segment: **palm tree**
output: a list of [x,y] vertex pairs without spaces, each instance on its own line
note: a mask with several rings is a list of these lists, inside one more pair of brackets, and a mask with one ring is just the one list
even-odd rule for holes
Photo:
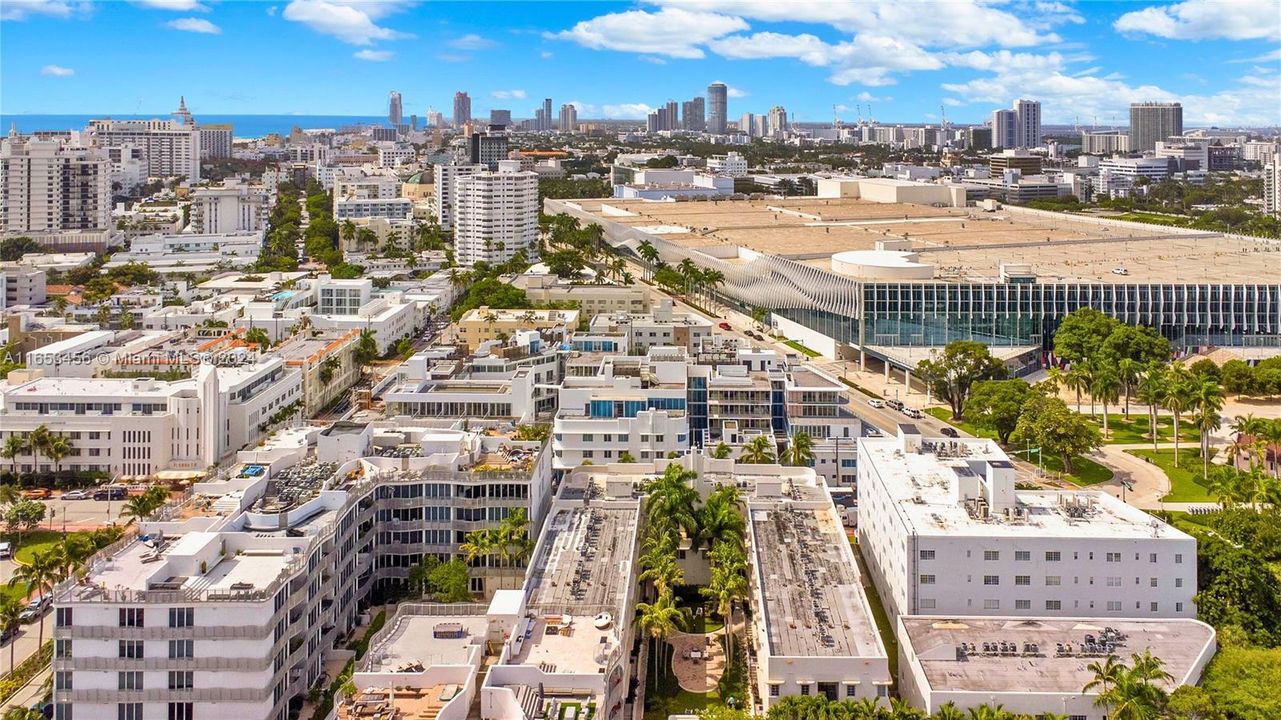
[[1198,381],[1194,380],[1190,391],[1191,406],[1196,412],[1203,463],[1203,473],[1208,476],[1210,448],[1210,433],[1222,426],[1221,412],[1225,399],[1222,389],[1217,382],[1209,378],[1204,378]]
[[969,708],[969,717],[973,720],[1007,720],[1009,715],[1000,704],[992,705],[983,704],[975,707]]
[[1272,466],[1274,477],[1281,477],[1281,419],[1274,419],[1270,422],[1262,423],[1260,434],[1266,443],[1263,447],[1260,460],[1261,465],[1267,461],[1267,455],[1271,447]]
[[763,329],[765,320],[769,317],[770,311],[766,308],[758,306],[754,306],[752,309],[751,314],[755,329]]
[[[28,594],[42,595],[52,590],[63,578],[59,564],[51,552],[35,553],[27,565],[18,565],[9,582],[11,586],[23,583],[28,587]],[[40,621],[38,648],[43,646],[43,637],[44,623]]]
[[696,281],[698,276],[699,270],[698,266],[689,258],[685,258],[677,266],[677,272],[681,275],[684,280],[685,286],[685,294],[689,295],[691,291],[691,287]]
[[1108,655],[1102,663],[1095,661],[1087,664],[1087,670],[1093,674],[1092,678],[1082,689],[1083,694],[1096,690],[1100,699],[1107,695],[1118,683],[1126,672],[1126,668],[1116,655]]
[[1066,388],[1075,392],[1076,396],[1077,413],[1081,413],[1081,400],[1082,392],[1088,389],[1090,382],[1085,362],[1072,365],[1067,372],[1063,374],[1063,384]]
[[11,465],[11,473],[14,477],[16,483],[17,475],[17,460],[19,456],[29,452],[28,442],[26,437],[15,433],[7,437],[4,442],[3,446],[0,446],[0,457],[10,461]]
[[637,249],[637,254],[646,262],[646,277],[652,278],[655,266],[659,258],[659,253],[650,240],[646,239],[641,242]]
[[684,574],[678,563],[674,552],[661,552],[651,556],[647,554],[641,558],[644,569],[638,576],[639,581],[652,583],[659,595],[671,592],[675,586],[683,584],[684,580]]
[[702,274],[701,278],[704,285],[709,306],[712,305],[712,295],[718,287],[724,284],[725,278],[724,273],[719,270],[713,269],[707,269]]
[[934,720],[964,720],[966,714],[956,706],[953,702],[950,701],[940,706],[933,716]]
[[[639,628],[650,637],[653,648],[656,652],[659,641],[665,641],[670,634],[686,625],[684,611],[676,605],[674,598],[670,592],[663,592],[654,603],[638,603],[636,621]],[[655,656],[656,666],[661,679],[666,663],[666,652],[663,652],[661,657]]]
[[1098,400],[1102,405],[1103,415],[1103,437],[1107,439],[1110,435],[1108,424],[1108,410],[1109,404],[1118,401],[1121,384],[1118,375],[1108,368],[1099,368],[1094,372],[1089,389],[1092,400],[1092,406],[1094,400]]
[[50,438],[44,449],[44,453],[53,463],[55,476],[60,473],[60,461],[72,453],[74,448],[71,442],[66,438],[60,435],[57,435]]
[[722,441],[718,443],[712,453],[712,457],[716,459],[726,459],[730,457],[732,450],[729,445]]
[[740,461],[749,464],[770,464],[776,461],[775,449],[772,439],[765,435],[758,435],[746,444],[740,457]]
[[128,498],[120,514],[123,517],[128,517],[136,519],[140,521],[144,520],[152,514],[155,510],[152,500],[144,495],[136,495]]
[[[20,622],[19,617],[26,607],[19,599],[11,595],[2,595],[0,599],[0,628],[7,634],[15,631]],[[13,671],[15,666],[15,657],[16,639],[10,639],[10,675]]]
[[1179,467],[1179,452],[1180,436],[1179,427],[1181,414],[1188,409],[1190,402],[1189,382],[1192,375],[1181,362],[1176,362],[1171,364],[1167,372],[1167,381],[1160,396],[1161,404],[1173,415],[1173,428],[1175,451],[1174,466]]
[[478,558],[486,558],[494,552],[496,544],[494,534],[491,530],[474,530],[465,534],[463,543],[459,545],[459,549],[463,554],[468,565],[473,565]]
[[245,342],[258,346],[260,350],[266,351],[269,348],[271,343],[269,335],[264,328],[252,327],[246,333],[245,338]]
[[1142,376],[1142,365],[1137,361],[1131,358],[1121,358],[1117,363],[1116,369],[1118,378],[1121,384],[1125,401],[1123,414],[1128,420],[1129,412],[1130,398],[1136,384]]
[[739,507],[740,499],[738,489],[734,486],[730,485],[719,488],[710,495],[699,514],[700,535],[699,540],[710,548],[722,543],[729,543],[736,547],[742,547],[745,529],[745,521]]
[[1147,405],[1149,418],[1149,429],[1154,451],[1158,449],[1157,410],[1165,393],[1165,388],[1167,384],[1167,374],[1165,366],[1158,364],[1153,364],[1143,374],[1136,389],[1136,395],[1139,400]]
[[797,431],[791,438],[790,444],[784,452],[785,463],[796,466],[809,466],[815,459],[812,440],[807,433]]
[[713,569],[710,583],[699,590],[701,594],[716,604],[716,611],[724,621],[724,640],[728,665],[733,663],[733,609],[735,603],[747,599],[749,587],[746,576],[746,561],[744,553],[737,544],[722,542],[715,545],[711,554]]
[[37,463],[37,459],[38,455],[43,454],[49,443],[52,437],[52,433],[46,425],[41,424],[30,432],[28,438],[28,448],[31,453],[33,469],[38,470]]

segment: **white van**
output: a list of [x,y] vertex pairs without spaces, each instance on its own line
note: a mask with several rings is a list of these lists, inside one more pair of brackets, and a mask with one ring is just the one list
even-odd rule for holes
[[8,542],[0,542],[0,559],[10,559],[12,556],[12,545]]

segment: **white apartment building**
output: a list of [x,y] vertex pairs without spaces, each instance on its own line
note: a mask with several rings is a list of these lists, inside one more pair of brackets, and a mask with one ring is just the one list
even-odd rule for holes
[[200,181],[201,134],[196,126],[171,120],[105,120],[91,120],[86,131],[96,145],[105,148],[129,145],[141,148],[145,156],[148,176],[163,178],[185,176],[188,182],[194,183]]
[[1275,152],[1268,161],[1264,168],[1264,209],[1266,213],[1275,214],[1281,214],[1281,152]]
[[315,298],[315,313],[325,315],[354,315],[372,299],[373,283],[368,279],[335,279],[327,274],[321,274],[312,285]]
[[1116,153],[1124,153],[1129,151],[1129,142],[1130,138],[1128,132],[1118,131],[1099,131],[1095,132],[1082,132],[1082,153],[1087,154],[1109,156]]
[[1195,619],[1122,619],[1102,621],[1093,617],[958,617],[946,615],[899,616],[896,625],[899,648],[899,695],[913,706],[933,715],[950,703],[962,712],[980,705],[999,706],[1007,713],[1037,717],[1052,711],[1077,720],[1108,720],[1108,708],[1098,704],[1099,690],[1082,691],[1096,677],[1090,665],[1103,661],[1110,651],[1123,658],[1148,651],[1160,660],[1172,679],[1156,681],[1168,694],[1183,685],[1196,685],[1216,650],[1215,629]]
[[200,158],[231,158],[233,149],[233,129],[231,124],[202,124],[198,126],[200,138]]
[[383,168],[392,169],[402,165],[415,162],[417,157],[417,151],[411,146],[380,146],[377,151],[378,155],[378,167]]
[[413,201],[407,198],[376,199],[357,197],[340,197],[334,201],[334,218],[339,221],[350,219],[378,217],[390,219],[403,220],[411,219],[413,215]]
[[1170,162],[1169,158],[1145,157],[1135,158],[1113,157],[1100,160],[1099,167],[1099,189],[1108,192],[1125,192],[1134,186],[1136,179],[1145,178],[1154,184],[1170,177]]
[[250,185],[229,179],[222,186],[197,188],[193,191],[190,217],[193,233],[229,233],[261,230],[265,228],[276,195],[274,188]]
[[[823,483],[807,468],[758,466],[772,471],[743,481],[738,473],[725,478],[746,490],[752,618],[749,634],[757,651],[756,676],[761,715],[783,696],[823,696],[832,701],[872,699],[886,706],[894,679],[889,670],[888,655],[877,630],[855,558],[841,520]],[[719,476],[712,471],[718,461],[705,461],[702,475],[711,481]]]
[[675,311],[672,301],[668,298],[661,298],[651,313],[620,313],[593,316],[590,327],[593,334],[605,333],[620,334],[627,340],[623,351],[641,355],[654,346],[673,346],[682,347],[692,351],[700,346],[704,339],[710,339],[715,329],[713,322],[698,314]]
[[457,261],[468,266],[482,260],[494,264],[505,262],[522,249],[531,255],[538,242],[538,177],[536,173],[519,171],[519,161],[499,161],[498,172],[484,171],[455,179],[453,188],[454,244]]
[[371,175],[362,173],[358,175],[350,175],[336,174],[333,180],[334,198],[356,197],[370,199],[394,199],[402,196],[402,184],[397,177],[390,175]]
[[117,182],[123,192],[132,192],[147,181],[147,171],[146,158],[142,148],[127,144],[106,148],[105,151],[111,163],[110,183],[114,186]]
[[[43,377],[37,372],[14,371],[0,389],[0,436],[25,435],[41,424],[72,441],[74,452],[59,463],[63,470],[104,471],[119,475],[147,476],[166,469],[201,469],[259,438],[270,417],[301,398],[300,373],[288,370],[280,359],[274,358],[253,364],[233,367],[199,366],[194,378],[167,383],[146,378],[134,379]],[[41,457],[34,461],[43,473],[55,470],[49,458]],[[36,469],[29,458],[19,465],[24,473]]]
[[455,186],[459,179],[466,177],[485,170],[485,166],[473,164],[447,164],[439,163],[433,166],[433,179],[434,197],[433,210],[443,231],[453,230],[455,219]]
[[[0,236],[26,235],[43,242],[66,232],[68,239],[86,231],[101,231],[110,228],[111,196],[110,163],[105,154],[94,149],[73,147],[60,140],[42,140],[11,135],[0,142]],[[53,243],[69,249],[72,242],[62,243],[54,239]]]
[[745,156],[737,152],[730,152],[724,155],[714,155],[706,161],[708,171],[718,175],[730,177],[743,177],[747,175],[748,165]]
[[[215,499],[208,505],[190,505],[183,521],[147,522],[139,536],[90,563],[86,582],[67,583],[56,590],[54,712],[60,718],[183,718],[232,717],[245,720],[283,720],[295,703],[319,682],[326,666],[337,658],[335,641],[356,625],[373,589],[405,579],[409,567],[428,553],[446,559],[458,555],[458,541],[467,531],[493,527],[516,507],[528,513],[530,537],[537,537],[550,504],[550,471],[544,444],[516,440],[496,427],[460,432],[452,421],[442,424],[365,426],[342,422],[320,432],[311,428],[260,449],[241,453],[239,470],[197,484],[196,492]],[[472,590],[487,595],[502,587],[519,587],[524,565],[500,568],[477,561]]]
[[0,268],[0,310],[22,306],[34,306],[43,305],[46,300],[46,271],[22,266],[7,266]]
[[1196,539],[1105,493],[1090,491],[1016,491],[1013,464],[992,440],[923,438],[913,425],[900,425],[897,437],[862,438],[858,447],[858,538],[881,598],[890,616],[923,614],[1043,617],[1144,618],[1195,618]]
[[262,248],[265,230],[258,229],[253,231],[234,231],[214,233],[156,234],[142,236],[133,239],[128,250],[113,254],[105,267],[114,267],[132,262],[146,263],[159,273],[200,272],[214,268],[221,264],[243,267],[255,262]]
[[583,317],[594,317],[600,314],[631,313],[645,313],[651,310],[651,291],[643,284],[622,285],[566,282],[554,274],[527,272],[513,279],[512,285],[524,290],[532,303],[545,305],[555,302],[575,302]]

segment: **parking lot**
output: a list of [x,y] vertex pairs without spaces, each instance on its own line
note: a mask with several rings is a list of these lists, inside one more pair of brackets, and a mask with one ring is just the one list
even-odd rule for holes
[[90,499],[65,501],[56,497],[40,501],[46,505],[46,519],[40,526],[45,529],[62,530],[64,526],[68,530],[88,530],[110,524],[113,520],[122,524],[130,518],[120,516],[126,505],[125,501],[99,501]]

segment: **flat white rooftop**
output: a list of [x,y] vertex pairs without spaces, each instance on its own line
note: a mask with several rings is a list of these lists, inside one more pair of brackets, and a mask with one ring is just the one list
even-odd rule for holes
[[980,439],[923,438],[918,452],[903,452],[899,438],[860,438],[860,444],[902,515],[919,535],[957,536],[962,535],[1016,537],[1109,538],[1113,539],[1164,538],[1191,539],[1188,535],[1103,492],[1095,491],[1015,491],[1017,512],[1009,516],[994,512],[985,517],[977,517],[963,504],[954,499],[953,485],[959,477],[982,476],[984,462],[1008,463],[1008,458],[993,441]]
[[[1188,675],[1196,669],[1198,660],[1215,649],[1215,632],[1210,626],[1192,619],[1159,620],[967,617],[961,618],[902,616],[899,639],[916,658],[931,692],[961,691],[977,693],[1058,693],[1077,694],[1095,677],[1087,665],[1104,660],[1103,654],[1086,652],[1086,634],[1098,641],[1110,627],[1121,634],[1112,651],[1127,661],[1130,655],[1147,649],[1164,662],[1165,670],[1175,678],[1166,689],[1198,679]],[[996,644],[996,652],[986,651],[984,645]],[[1014,648],[1001,651],[1001,643]],[[957,650],[964,642],[966,651]]]
[[488,619],[484,614],[474,615],[397,615],[393,627],[384,644],[372,651],[368,672],[419,672],[423,669],[440,665],[468,665],[474,647],[484,643],[488,627]]

